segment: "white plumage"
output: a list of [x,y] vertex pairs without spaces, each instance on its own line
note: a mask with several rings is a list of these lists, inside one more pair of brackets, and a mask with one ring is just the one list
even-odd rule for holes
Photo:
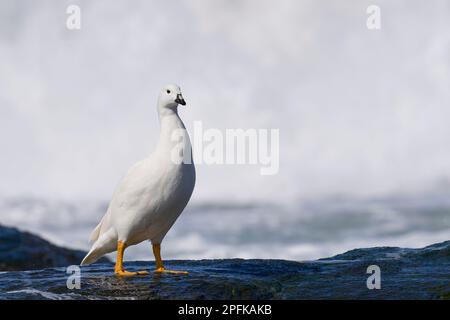
[[[160,135],[158,144],[155,151],[148,157],[132,166],[115,190],[107,211],[91,235],[91,241],[95,241],[91,249],[81,263],[81,265],[91,264],[107,253],[115,251],[119,240],[129,246],[149,239],[155,245],[159,245],[189,201],[195,185],[195,168],[192,160],[190,139],[184,125],[177,112],[178,104],[185,104],[179,87],[175,85],[168,85],[160,92],[157,105],[160,122]],[[184,161],[180,161],[180,156],[184,156]]]

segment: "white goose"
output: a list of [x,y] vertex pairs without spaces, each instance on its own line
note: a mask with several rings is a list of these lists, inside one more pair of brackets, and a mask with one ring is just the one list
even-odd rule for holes
[[123,256],[125,248],[147,240],[151,240],[156,263],[156,272],[185,273],[188,272],[168,270],[164,268],[160,253],[160,245],[166,234],[188,203],[195,185],[195,169],[192,159],[191,146],[188,134],[177,110],[178,104],[185,105],[180,89],[177,85],[168,85],[160,92],[157,106],[160,123],[160,136],[156,150],[148,157],[132,166],[119,184],[115,191],[106,213],[91,235],[91,241],[95,241],[91,249],[81,263],[81,265],[91,264],[107,253],[117,250],[117,258],[115,266],[115,273],[123,276],[142,274],[148,274],[148,271],[129,272],[123,269]]

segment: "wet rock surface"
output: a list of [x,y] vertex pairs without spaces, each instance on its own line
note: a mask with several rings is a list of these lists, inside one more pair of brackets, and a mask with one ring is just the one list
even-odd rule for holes
[[[315,261],[299,262],[280,260],[245,260],[241,259],[180,261],[174,260],[165,262],[167,268],[189,271],[189,275],[155,274],[122,278],[113,275],[113,263],[100,263],[80,268],[80,289],[68,289],[67,282],[70,274],[66,273],[66,268],[50,268],[39,270],[6,272],[0,273],[0,299],[450,299],[450,241],[418,249],[409,249],[385,247],[379,248],[357,249],[332,257]],[[366,282],[368,277],[367,268],[371,265],[378,265],[381,271],[381,289],[368,290]],[[125,267],[130,271],[155,268],[153,262],[128,262]]]

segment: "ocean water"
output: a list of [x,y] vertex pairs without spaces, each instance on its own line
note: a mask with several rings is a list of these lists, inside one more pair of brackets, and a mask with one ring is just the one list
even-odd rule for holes
[[[428,194],[410,196],[370,199],[357,199],[333,198],[304,201],[295,206],[282,206],[269,203],[219,203],[189,204],[163,242],[163,256],[168,259],[247,258],[284,259],[299,261],[322,258],[356,248],[382,246],[413,247],[417,248],[450,239],[450,197]],[[75,203],[28,198],[4,198],[0,203],[1,223],[34,232],[59,245],[80,249],[89,250],[88,237],[106,209],[106,203],[82,201]],[[126,260],[146,260],[153,259],[150,242],[144,242],[126,250]]]

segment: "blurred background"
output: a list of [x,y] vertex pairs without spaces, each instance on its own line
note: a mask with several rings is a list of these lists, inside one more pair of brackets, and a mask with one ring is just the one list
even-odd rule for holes
[[[278,258],[298,260],[320,258],[358,247],[385,246],[418,247],[450,239],[450,3],[446,1],[297,1],[226,0],[108,1],[0,0],[0,223],[32,231],[57,244],[82,249],[89,249],[88,236],[104,213],[116,185],[130,165],[146,156],[156,145],[159,127],[156,110],[156,96],[163,85],[174,82],[180,85],[188,105],[179,112],[190,131],[194,121],[203,121],[203,128],[280,128],[280,172],[275,176],[262,176],[256,165],[197,165],[197,186],[190,204],[165,239],[163,250],[165,258]],[[366,8],[372,3],[381,7],[381,30],[368,30]],[[66,9],[71,3],[81,7],[81,30],[68,30]],[[153,258],[147,242],[127,250],[127,260]]]

